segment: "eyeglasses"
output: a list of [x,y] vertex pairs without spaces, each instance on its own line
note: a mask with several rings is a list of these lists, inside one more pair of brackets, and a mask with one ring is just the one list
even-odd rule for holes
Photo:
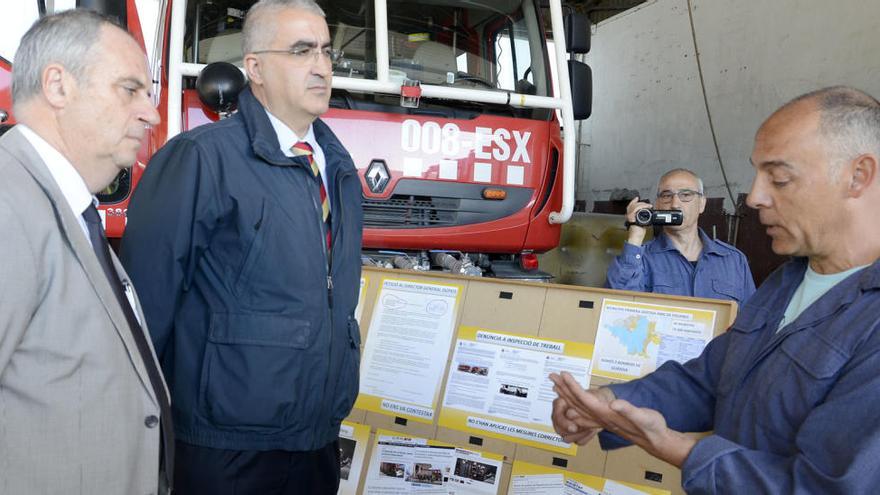
[[657,194],[657,200],[664,202],[668,202],[672,201],[673,197],[677,195],[681,202],[687,203],[692,201],[695,197],[704,195],[700,192],[688,189],[682,189],[677,191],[666,190],[662,191]]
[[322,57],[328,60],[332,63],[336,63],[343,55],[343,51],[332,49],[328,47],[296,47],[289,49],[271,49],[254,51],[250,53],[256,54],[273,53],[290,55],[294,64],[298,66],[304,66],[315,63]]

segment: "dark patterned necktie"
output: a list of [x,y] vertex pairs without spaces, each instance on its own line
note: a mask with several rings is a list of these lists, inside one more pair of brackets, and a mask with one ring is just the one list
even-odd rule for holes
[[[160,409],[160,428],[163,446],[162,454],[168,486],[173,486],[172,480],[173,476],[174,438],[170,401],[163,384],[160,371],[147,342],[146,337],[134,313],[112,261],[109,244],[104,234],[104,229],[98,212],[93,203],[81,214],[86,221],[92,246],[96,256],[124,313],[139,354],[146,368],[150,383],[158,400]],[[146,419],[145,423],[147,427],[154,427],[155,418],[151,416]]]

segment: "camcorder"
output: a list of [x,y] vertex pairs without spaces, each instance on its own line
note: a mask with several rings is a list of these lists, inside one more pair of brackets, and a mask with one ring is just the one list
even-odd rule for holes
[[683,221],[683,215],[681,211],[675,210],[659,210],[645,208],[635,211],[635,220],[632,224],[644,227],[654,225],[660,226],[681,225]]

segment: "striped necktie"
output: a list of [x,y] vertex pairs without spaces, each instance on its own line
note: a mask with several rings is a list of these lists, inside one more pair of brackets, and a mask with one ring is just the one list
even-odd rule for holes
[[314,158],[312,146],[306,142],[301,141],[294,144],[291,148],[292,153],[296,156],[305,156],[309,163],[312,172],[318,183],[321,205],[321,217],[325,234],[327,249],[329,254],[332,243],[330,223],[330,207],[329,200],[325,186],[321,176],[320,170]]

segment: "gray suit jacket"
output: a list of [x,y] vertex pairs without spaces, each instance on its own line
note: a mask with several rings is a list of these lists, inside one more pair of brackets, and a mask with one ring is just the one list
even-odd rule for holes
[[[158,426],[147,427],[147,416],[159,416],[159,407],[122,310],[117,301],[88,240],[49,171],[25,137],[15,128],[0,137],[0,494],[150,494],[159,492],[160,435]],[[127,283],[127,275],[114,257],[119,276]],[[144,318],[138,303],[136,310],[142,322]]]

